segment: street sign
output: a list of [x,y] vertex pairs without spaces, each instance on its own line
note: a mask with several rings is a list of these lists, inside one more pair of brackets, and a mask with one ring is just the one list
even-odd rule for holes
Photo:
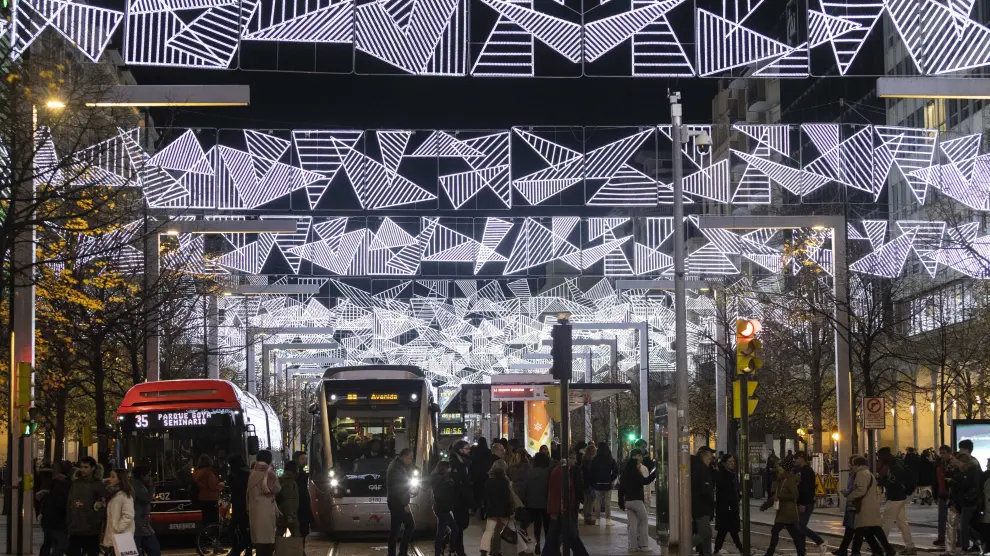
[[886,423],[886,416],[885,399],[881,397],[868,397],[863,399],[863,410],[864,428],[869,429],[885,429]]

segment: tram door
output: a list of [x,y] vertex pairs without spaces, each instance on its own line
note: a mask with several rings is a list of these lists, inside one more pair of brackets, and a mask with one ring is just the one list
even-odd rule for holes
[[667,402],[654,407],[654,436],[655,440],[657,473],[654,485],[656,505],[656,538],[660,546],[676,546],[678,538],[677,522],[679,509],[676,497],[677,467],[677,416],[675,404]]

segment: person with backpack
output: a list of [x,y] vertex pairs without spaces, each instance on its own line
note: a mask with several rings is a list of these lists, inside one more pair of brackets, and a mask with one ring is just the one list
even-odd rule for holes
[[896,523],[903,537],[905,548],[901,553],[905,555],[916,555],[916,550],[907,516],[907,497],[913,493],[917,485],[916,478],[899,458],[894,457],[889,446],[878,449],[877,456],[882,465],[879,481],[885,490],[887,502],[883,509],[883,528],[884,534],[889,536],[892,524]]

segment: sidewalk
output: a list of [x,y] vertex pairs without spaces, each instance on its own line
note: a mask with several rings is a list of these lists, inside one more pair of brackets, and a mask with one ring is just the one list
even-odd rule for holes
[[[37,553],[43,542],[43,533],[39,522],[35,521],[33,524],[33,553]],[[9,553],[12,551],[6,550],[6,535],[8,519],[8,516],[0,515],[0,547],[2,547],[4,553]]]

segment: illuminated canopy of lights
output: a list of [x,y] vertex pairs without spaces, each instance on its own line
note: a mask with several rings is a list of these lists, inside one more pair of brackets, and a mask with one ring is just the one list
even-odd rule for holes
[[[944,2],[937,0],[881,0],[867,3],[850,0],[813,1],[801,15],[805,24],[794,38],[760,22],[777,19],[784,6],[782,1],[758,0],[741,3],[723,0],[721,5],[696,6],[683,0],[617,0],[571,4],[564,0],[543,5],[529,0],[414,0],[358,3],[353,0],[247,0],[240,2],[213,1],[128,0],[125,12],[67,0],[22,0],[14,3],[12,34],[16,58],[48,27],[61,34],[93,60],[98,60],[120,23],[124,22],[124,57],[127,64],[224,69],[236,66],[240,43],[271,44],[274,50],[282,43],[338,46],[377,60],[399,72],[420,75],[531,76],[552,75],[552,67],[570,67],[572,76],[600,74],[663,77],[750,75],[796,79],[816,72],[810,61],[813,48],[826,51],[845,76],[885,13],[920,75],[953,74],[990,65],[990,29],[973,18],[974,0]],[[672,16],[694,13],[694,34],[671,26]]]

